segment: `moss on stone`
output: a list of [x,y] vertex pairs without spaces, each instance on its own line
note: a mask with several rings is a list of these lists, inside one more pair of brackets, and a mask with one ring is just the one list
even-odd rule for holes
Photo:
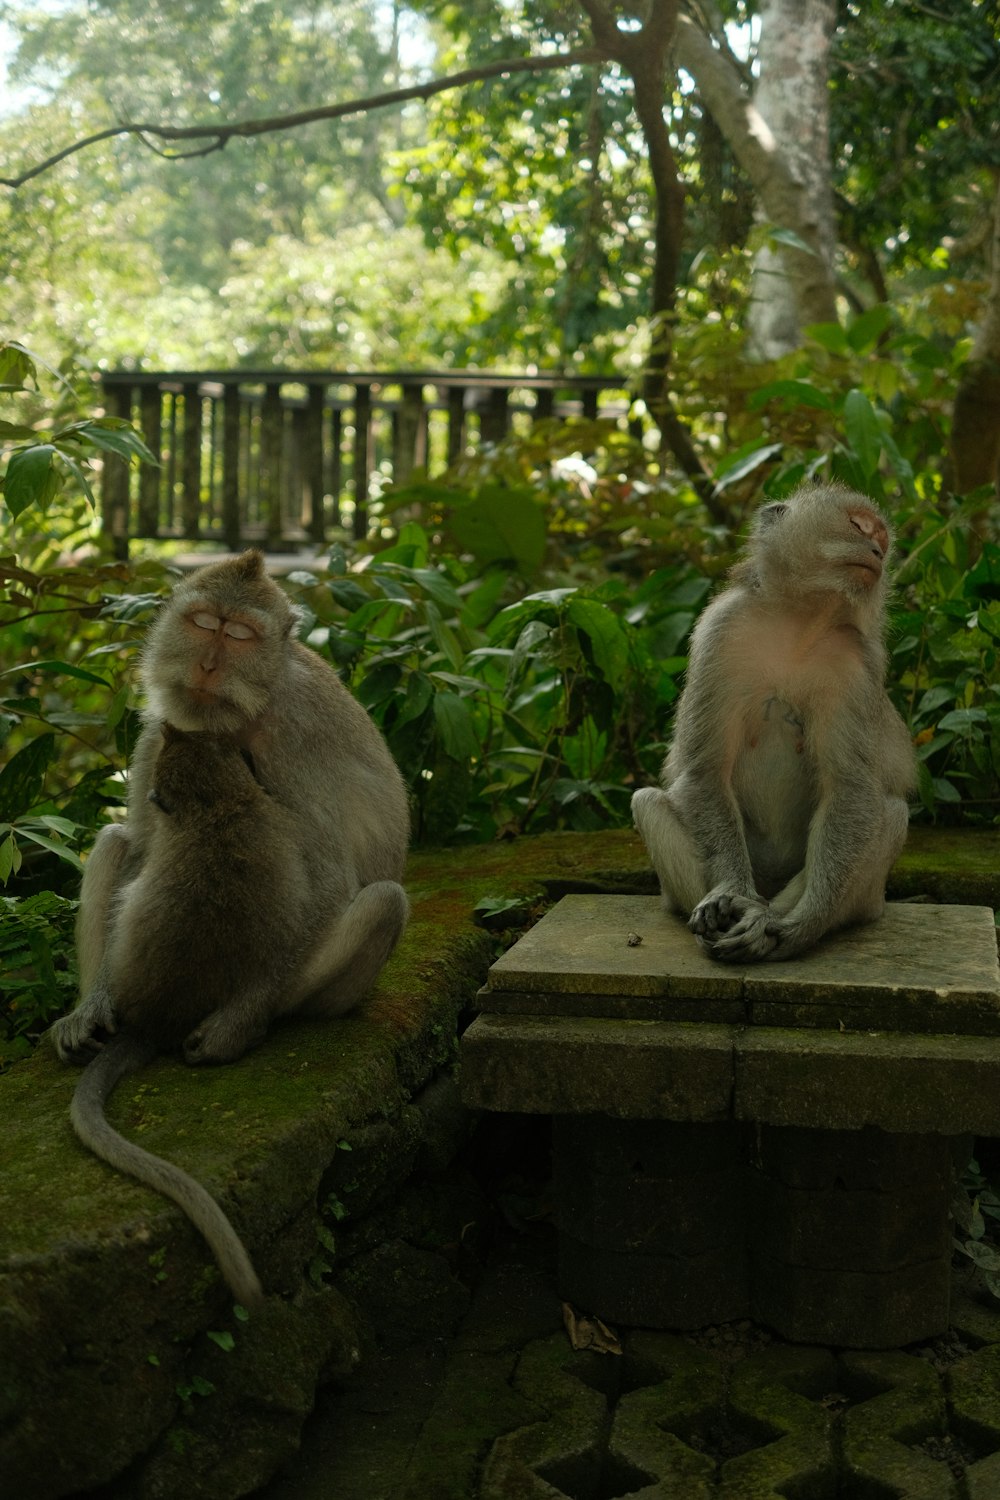
[[[310,1286],[304,1272],[316,1246],[317,1193],[341,1142],[363,1127],[400,1118],[412,1097],[454,1057],[457,1019],[482,982],[496,947],[489,933],[473,924],[473,908],[484,896],[525,897],[533,911],[567,890],[653,890],[646,853],[632,830],[588,834],[554,834],[483,847],[414,853],[408,876],[413,915],[407,932],[370,1000],[355,1014],[334,1023],[292,1022],[278,1027],[258,1051],[230,1068],[201,1073],[163,1058],[118,1090],[110,1114],[129,1135],[200,1177],[229,1211],[275,1295],[233,1363],[202,1343],[207,1330],[228,1327],[229,1298],[199,1237],[175,1207],[111,1171],[79,1147],[68,1125],[68,1105],[77,1078],[46,1049],[0,1078],[4,1171],[0,1180],[0,1489],[45,1500],[104,1483],[128,1469],[130,1494],[210,1495],[219,1500],[268,1475],[294,1440],[321,1367],[343,1372],[350,1363],[353,1334],[341,1305]],[[896,873],[936,899],[1000,902],[1000,838],[916,829]],[[177,1388],[209,1365],[222,1371],[212,1395],[183,1409]]]
[[954,904],[981,904],[1000,908],[1000,832],[979,830],[914,826],[910,829],[906,845],[890,876],[889,892],[895,898],[923,896],[931,900]]

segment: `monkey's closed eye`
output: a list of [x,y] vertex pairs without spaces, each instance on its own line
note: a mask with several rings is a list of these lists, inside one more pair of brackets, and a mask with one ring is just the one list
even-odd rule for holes
[[147,800],[165,814],[169,816],[172,815],[172,809],[163,799],[155,787],[152,787],[147,794]]

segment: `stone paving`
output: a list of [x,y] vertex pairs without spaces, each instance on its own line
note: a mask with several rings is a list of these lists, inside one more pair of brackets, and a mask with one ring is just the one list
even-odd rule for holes
[[345,1391],[326,1396],[307,1431],[304,1449],[290,1471],[261,1493],[261,1500],[678,1500],[996,1500],[1000,1495],[1000,1313],[963,1286],[954,1291],[952,1329],[939,1340],[901,1352],[853,1352],[785,1343],[748,1321],[681,1334],[620,1328],[621,1355],[572,1350],[555,1288],[554,1235],[538,1231],[509,1237],[492,1255],[468,1312],[451,1341],[424,1342],[376,1358]]

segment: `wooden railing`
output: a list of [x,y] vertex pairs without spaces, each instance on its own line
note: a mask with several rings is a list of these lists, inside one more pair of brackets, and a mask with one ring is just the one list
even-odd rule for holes
[[428,475],[440,474],[460,456],[549,417],[626,417],[630,398],[620,376],[496,375],[476,372],[379,372],[210,370],[198,372],[110,372],[102,376],[106,410],[135,423],[162,465],[129,469],[122,460],[108,459],[102,489],[103,523],[119,555],[126,556],[130,538],[216,540],[233,549],[254,541],[273,551],[323,543],[340,527],[361,538],[369,527],[369,509],[388,484],[403,485],[418,468]]

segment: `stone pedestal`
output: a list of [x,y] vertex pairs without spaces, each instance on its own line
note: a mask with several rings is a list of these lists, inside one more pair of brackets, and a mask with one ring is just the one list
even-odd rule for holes
[[463,1038],[463,1086],[467,1102],[480,1108],[552,1114],[561,1294],[585,1310],[626,1324],[684,1329],[750,1315],[792,1340],[871,1348],[898,1346],[942,1332],[948,1325],[952,1164],[967,1154],[969,1134],[1000,1134],[1000,978],[992,913],[986,908],[891,904],[880,923],[833,936],[806,957],[786,964],[728,968],[706,958],[682,922],[663,914],[656,897],[567,896],[494,965],[481,996],[482,1013]]

